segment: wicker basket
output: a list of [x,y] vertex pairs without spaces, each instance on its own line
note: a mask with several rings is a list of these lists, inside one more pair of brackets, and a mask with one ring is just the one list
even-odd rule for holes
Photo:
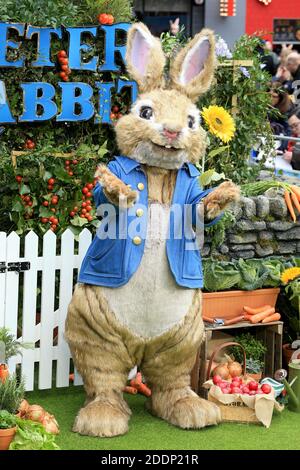
[[[236,402],[229,404],[224,404],[214,398],[209,391],[208,396],[208,400],[217,404],[221,411],[222,421],[225,422],[253,423],[261,423],[258,419],[255,414],[255,410],[246,406],[243,402]],[[215,357],[219,351],[230,346],[238,346],[242,349],[243,353],[243,359],[242,372],[244,377],[248,377],[245,375],[246,367],[246,355],[245,350],[241,344],[234,342],[227,342],[220,345],[215,349],[211,355],[207,371],[207,381],[210,377],[213,361]]]

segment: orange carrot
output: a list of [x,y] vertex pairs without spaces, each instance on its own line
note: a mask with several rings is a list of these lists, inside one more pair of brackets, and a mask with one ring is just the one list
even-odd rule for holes
[[123,390],[123,392],[133,394],[137,394],[138,392],[137,388],[129,386],[125,386]]
[[300,203],[296,194],[292,191],[290,194],[292,201],[298,212],[300,213]]
[[299,201],[300,201],[300,187],[299,187],[295,185],[291,185],[290,187],[292,191],[296,194]]
[[142,383],[142,375],[139,371],[136,375],[135,379],[132,379],[130,382],[130,386],[135,387]]
[[264,319],[265,318],[271,315],[275,312],[275,309],[272,307],[267,309],[266,310],[255,315],[252,315],[250,319],[250,322],[253,323],[258,323]]
[[255,308],[250,307],[246,306],[243,307],[244,311],[248,313],[249,314],[253,315],[264,311],[268,308],[271,308],[271,305],[263,305],[263,306]]
[[143,384],[140,384],[137,388],[138,392],[148,397],[151,396],[151,391],[147,385],[146,385],[142,383]]
[[280,320],[281,316],[279,313],[275,313],[267,317],[262,320],[262,323],[266,323]]
[[293,221],[296,222],[296,218],[292,203],[291,198],[289,191],[286,190],[284,194],[285,201],[288,209],[292,218]]

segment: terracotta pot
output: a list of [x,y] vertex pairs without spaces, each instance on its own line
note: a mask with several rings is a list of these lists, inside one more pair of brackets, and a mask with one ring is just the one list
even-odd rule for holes
[[247,373],[246,376],[251,378],[255,381],[259,382],[262,378],[262,372],[258,373]]
[[296,351],[291,348],[291,344],[287,343],[282,346],[283,360],[283,367],[286,369],[288,369],[288,365],[291,360],[291,357],[294,351]]
[[0,364],[0,379],[2,383],[4,383],[9,375],[9,371],[8,368],[6,364]]
[[17,427],[12,427],[14,428],[4,429],[0,429],[0,450],[8,450],[10,444],[13,439],[16,432]]
[[237,290],[203,293],[203,315],[210,318],[218,317],[224,319],[230,319],[238,316],[242,314],[244,305],[253,308],[257,308],[266,305],[275,306],[280,289],[278,288],[269,288],[267,289],[259,289],[251,291],[247,291]]

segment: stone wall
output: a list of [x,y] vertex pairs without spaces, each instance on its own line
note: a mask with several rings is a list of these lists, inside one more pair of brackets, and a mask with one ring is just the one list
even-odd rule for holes
[[300,256],[300,222],[293,223],[287,209],[282,193],[270,189],[264,196],[250,197],[242,197],[240,205],[232,209],[236,219],[236,223],[227,230],[224,242],[217,248],[212,248],[211,237],[206,235],[204,245],[201,251],[203,257],[207,257],[211,255],[219,256],[223,259],[244,258],[242,259],[254,258],[258,258],[275,255],[295,255]]

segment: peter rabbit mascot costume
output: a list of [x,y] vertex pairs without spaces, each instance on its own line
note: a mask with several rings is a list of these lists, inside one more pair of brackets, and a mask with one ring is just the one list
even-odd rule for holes
[[[191,242],[195,241],[194,225],[201,205],[206,220],[214,222],[225,206],[239,198],[239,189],[229,180],[213,190],[202,190],[199,184],[199,172],[194,165],[205,152],[206,135],[200,124],[199,110],[194,104],[200,95],[209,89],[213,78],[215,63],[215,40],[212,32],[206,29],[199,33],[180,51],[171,65],[168,79],[164,75],[165,59],[159,40],[153,37],[145,25],[136,22],[128,32],[126,61],[129,74],[137,82],[140,93],[129,114],[120,118],[115,128],[118,146],[122,156],[118,156],[106,166],[100,165],[97,171],[98,183],[93,194],[97,207],[113,215],[103,219],[100,229],[89,248],[83,262],[66,321],[66,337],[77,369],[82,377],[86,393],[86,402],[76,417],[73,430],[84,435],[109,437],[126,433],[131,412],[122,394],[130,370],[137,364],[153,393],[146,406],[151,413],[181,428],[200,428],[220,422],[220,411],[216,405],[201,398],[190,389],[190,375],[204,331],[201,313],[203,281],[199,249],[191,249]],[[127,219],[126,225],[122,222],[125,215]]]

